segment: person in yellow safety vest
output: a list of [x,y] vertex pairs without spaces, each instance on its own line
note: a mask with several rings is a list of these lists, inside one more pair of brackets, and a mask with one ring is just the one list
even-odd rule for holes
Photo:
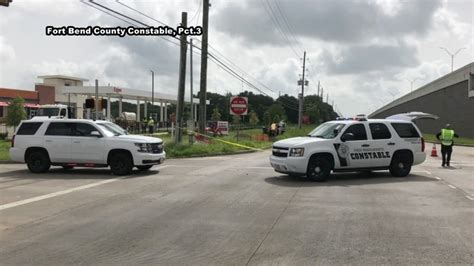
[[152,134],[154,133],[154,121],[152,117],[151,116],[148,120],[148,123],[149,133]]
[[146,133],[147,129],[147,118],[145,117],[144,116],[141,124],[140,122],[140,132],[142,132]]
[[450,124],[446,124],[445,128],[444,128],[436,135],[437,139],[441,141],[442,164],[442,167],[445,167],[445,165],[449,167],[450,165],[451,156],[452,152],[452,147],[454,144],[453,138],[457,138],[459,137],[451,128]]

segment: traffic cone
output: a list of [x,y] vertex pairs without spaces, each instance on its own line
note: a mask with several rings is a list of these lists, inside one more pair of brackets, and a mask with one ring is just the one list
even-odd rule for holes
[[434,143],[433,146],[431,153],[431,157],[438,157],[437,153],[436,146]]

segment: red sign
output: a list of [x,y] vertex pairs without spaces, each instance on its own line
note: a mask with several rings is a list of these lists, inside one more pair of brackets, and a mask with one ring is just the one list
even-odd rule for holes
[[115,93],[121,93],[122,91],[122,89],[120,88],[114,87],[113,90]]
[[247,97],[233,96],[230,101],[230,114],[235,115],[247,115],[248,107],[248,101]]

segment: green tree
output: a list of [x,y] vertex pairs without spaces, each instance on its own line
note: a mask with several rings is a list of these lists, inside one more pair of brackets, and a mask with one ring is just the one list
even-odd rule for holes
[[269,112],[270,111],[266,111],[265,113],[264,111],[263,119],[264,123],[266,126],[270,125],[272,121],[271,116]]
[[251,125],[257,125],[259,123],[259,119],[255,111],[251,111],[250,114],[249,121]]
[[10,104],[7,109],[7,111],[6,124],[9,126],[13,126],[16,130],[16,126],[18,126],[22,120],[25,120],[27,116],[26,112],[24,108],[24,99],[20,97],[16,97]]
[[285,117],[285,110],[281,104],[277,103],[271,105],[268,111],[270,115],[270,119],[271,119],[270,123],[274,122],[278,122],[281,119]]
[[213,112],[211,118],[212,121],[220,121],[221,117],[221,115],[217,106],[213,109]]

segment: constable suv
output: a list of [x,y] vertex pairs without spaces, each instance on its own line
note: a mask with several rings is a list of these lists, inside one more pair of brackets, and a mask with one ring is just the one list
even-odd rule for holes
[[309,133],[307,137],[299,137],[282,140],[274,143],[270,160],[271,164],[275,171],[292,175],[305,175],[313,181],[323,181],[334,171],[389,170],[393,176],[402,177],[406,176],[410,173],[412,165],[422,164],[426,157],[424,140],[419,130],[411,120],[418,118],[430,118],[437,119],[433,115],[417,112],[392,116],[386,119],[368,119],[362,118],[347,120],[337,120],[324,123]]
[[22,121],[15,133],[12,140],[12,147],[10,151],[10,156],[13,161],[25,162],[32,173],[40,173],[48,171],[51,165],[56,166],[61,166],[66,169],[71,169],[76,166],[89,167],[105,167],[110,166],[112,172],[116,175],[125,175],[130,174],[134,166],[141,170],[148,170],[154,165],[162,163],[166,156],[162,139],[135,135],[129,135],[120,127],[110,122],[78,119],[45,119]]

